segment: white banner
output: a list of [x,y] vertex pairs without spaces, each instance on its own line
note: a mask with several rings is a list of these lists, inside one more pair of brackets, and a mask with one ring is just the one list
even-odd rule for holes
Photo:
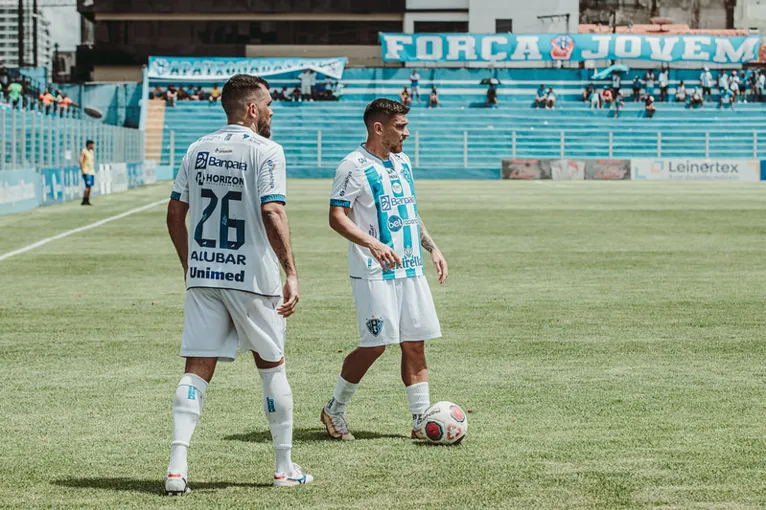
[[169,81],[197,83],[202,82],[224,82],[233,75],[242,73],[256,76],[265,77],[311,69],[317,73],[336,79],[341,79],[347,61],[346,57],[330,58],[224,58],[212,57],[204,58],[170,57],[149,57],[148,74],[149,79],[153,81]]
[[631,159],[632,180],[649,180],[672,181],[676,180],[689,181],[730,181],[751,182],[760,181],[760,163],[754,160],[738,159],[716,159],[712,160],[700,159],[666,158],[668,159]]
[[585,170],[586,162],[582,160],[569,160],[563,159],[561,160],[553,160],[550,162],[551,168],[551,175],[553,180],[585,180]]
[[146,160],[143,165],[144,175],[144,185],[157,183],[156,170],[157,162],[153,160]]

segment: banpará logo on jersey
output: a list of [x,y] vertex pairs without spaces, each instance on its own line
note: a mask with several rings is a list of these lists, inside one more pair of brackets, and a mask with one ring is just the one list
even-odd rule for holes
[[368,330],[373,336],[377,337],[382,331],[384,327],[384,320],[380,318],[375,318],[375,316],[371,316],[373,317],[366,321],[366,326]]
[[222,175],[198,172],[196,176],[196,181],[199,186],[215,184],[218,185],[224,185],[238,187],[244,186],[244,181],[241,177],[228,175]]
[[248,165],[244,162],[239,162],[226,159],[216,158],[215,156],[211,156],[209,152],[206,151],[197,153],[195,164],[195,170],[201,170],[210,167],[215,167],[228,169],[233,169],[247,171]]
[[395,192],[393,193],[401,194],[403,191],[402,185],[398,182],[394,182],[392,185],[392,190]]
[[394,197],[387,195],[382,195],[380,198],[381,210],[386,211],[390,211],[393,207],[397,207],[401,205],[415,204],[415,196],[403,197]]

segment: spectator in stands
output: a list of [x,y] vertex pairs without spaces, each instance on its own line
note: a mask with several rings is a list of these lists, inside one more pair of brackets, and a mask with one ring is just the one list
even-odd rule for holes
[[293,90],[290,97],[291,97],[292,102],[300,102],[302,99],[302,89],[298,86],[296,86]]
[[494,84],[490,84],[486,96],[487,97],[486,102],[486,107],[498,107],[497,90]]
[[168,88],[166,92],[166,98],[168,106],[175,107],[177,103],[178,97],[178,92],[175,87],[172,83]]
[[277,97],[279,101],[290,101],[290,93],[287,86],[283,86]]
[[300,84],[300,88],[301,96],[303,100],[312,100],[312,95],[313,87],[316,82],[315,73],[310,69],[305,69],[298,77]]
[[[744,100],[746,92],[746,88],[745,84],[740,76],[738,71],[734,70],[732,73],[730,87],[733,91],[735,95],[735,100],[737,100],[739,95]],[[735,91],[733,85],[735,82],[737,86]]]
[[546,96],[545,108],[547,109],[551,109],[555,108],[555,107],[557,96],[552,87],[549,87]]
[[188,100],[192,100],[196,101],[200,100],[196,90],[193,85],[188,85],[186,93],[187,93],[187,96]]
[[601,107],[607,107],[611,109],[614,98],[612,91],[608,86],[604,86],[604,87],[601,93]]
[[706,96],[708,101],[712,102],[712,97],[713,77],[708,67],[704,67],[703,71],[700,76],[700,82],[702,89],[703,100]]
[[439,99],[437,89],[435,85],[433,85],[431,91],[430,91],[428,108],[435,107],[439,107]]
[[214,85],[210,92],[209,97],[210,102],[218,102],[220,99],[221,95],[221,91],[219,88],[218,84],[214,84]]
[[54,97],[47,88],[44,92],[40,94],[39,99],[43,109],[46,114],[50,114],[52,109],[54,100]]
[[547,95],[545,90],[545,86],[541,84],[539,88],[536,93],[535,102],[535,107],[539,109],[540,105],[541,106],[545,107],[547,103]]
[[719,108],[723,108],[725,103],[729,103],[733,111],[736,98],[732,89],[733,88],[721,88],[719,91]]
[[622,73],[618,71],[614,71],[616,72],[613,72],[611,78],[612,78],[612,82],[613,96],[617,97],[616,96],[617,91],[621,89],[621,83]]
[[74,104],[71,98],[67,97],[67,94],[62,94],[62,98],[59,106],[62,117],[66,116],[69,111],[71,106]]
[[694,89],[693,93],[691,95],[689,104],[690,108],[700,107],[700,108],[704,107],[704,94],[701,88],[699,87]]
[[763,70],[759,70],[758,83],[758,98],[759,102],[763,102],[766,95],[766,72]]
[[632,86],[633,94],[633,101],[636,102],[640,101],[641,97],[641,86],[642,88],[641,80],[639,76],[635,76],[633,80]]
[[675,100],[677,102],[679,102],[686,103],[687,93],[684,81],[682,80],[679,85],[679,86],[676,91]]
[[645,114],[647,118],[652,118],[656,112],[656,108],[654,99],[652,95],[647,94],[645,101]]
[[54,111],[56,112],[60,112],[61,104],[61,103],[63,99],[63,95],[60,89],[57,89],[56,92],[54,100]]
[[587,103],[588,102],[590,101],[591,95],[594,89],[593,83],[589,83],[586,87],[584,92],[583,93],[582,97],[583,101]]
[[740,91],[740,83],[738,77],[735,81],[735,74],[730,81],[729,89],[731,90],[732,96],[732,101],[733,103],[737,102],[737,98],[739,97]]
[[196,90],[196,94],[201,102],[207,100],[207,94],[205,90],[200,86],[198,86]]
[[333,100],[337,99],[334,94],[335,85],[334,81],[330,76],[326,76],[326,77],[323,83],[324,89],[324,95],[323,99],[328,100]]
[[153,91],[150,95],[151,100],[152,99],[164,99],[165,95],[165,93],[164,93],[159,85],[156,85]]
[[717,83],[718,85],[719,91],[722,89],[729,89],[729,78],[725,70],[723,70],[719,75]]
[[177,92],[177,98],[179,101],[183,101],[188,100],[188,96],[187,89],[182,85],[180,85]]
[[416,69],[413,69],[411,76],[410,74],[411,88],[411,96],[416,97],[418,102],[420,101],[419,86],[420,76]]
[[601,98],[599,93],[594,89],[592,89],[591,94],[589,98],[590,106],[591,109],[597,108],[601,108]]
[[758,75],[756,70],[751,70],[746,80],[748,85],[749,97],[750,102],[753,103],[757,101],[757,95],[758,85],[757,81],[758,79]]
[[411,99],[410,93],[407,87],[405,86],[400,94],[400,102],[406,106],[410,106],[412,102],[412,97]]
[[8,94],[9,102],[12,108],[19,108],[22,106],[23,100],[24,87],[17,81],[14,80],[8,85],[7,90]]
[[624,97],[621,91],[621,89],[617,89],[614,93],[615,118],[619,118],[620,111],[624,106]]
[[660,90],[659,102],[666,102],[668,97],[669,75],[669,71],[667,67],[662,67],[659,74],[658,79]]
[[650,69],[646,72],[644,77],[645,91],[646,95],[653,96],[654,92],[655,84],[656,79],[654,71]]

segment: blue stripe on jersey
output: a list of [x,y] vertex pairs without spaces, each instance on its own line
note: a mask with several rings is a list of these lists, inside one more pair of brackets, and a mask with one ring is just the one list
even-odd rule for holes
[[[381,201],[381,197],[385,192],[381,178],[374,166],[369,166],[364,172],[372,192],[377,212],[379,227],[379,240],[393,249],[394,245],[388,225],[388,214],[382,210]],[[383,270],[383,280],[395,279],[395,271],[388,270]]]
[[279,202],[286,203],[286,199],[285,195],[277,194],[273,194],[271,195],[266,195],[261,197],[261,204],[263,204],[271,202]]
[[[416,196],[414,184],[414,180],[410,166],[406,163],[402,163],[402,173],[405,178],[410,186],[410,190],[414,198]],[[421,236],[421,232],[420,221],[418,221],[417,226],[417,235],[419,255],[421,258],[423,257],[422,246],[420,242]],[[415,217],[419,219],[419,215],[416,201],[413,205]]]
[[173,191],[170,196],[171,199],[174,200],[180,201],[181,197],[181,194],[178,192]]
[[347,208],[351,208],[351,204],[350,201],[347,201],[335,199],[331,199],[330,202],[330,206],[335,206]]
[[[406,224],[403,228],[403,246],[406,254],[408,250],[415,256],[414,249],[413,251],[412,227]],[[392,190],[396,189],[396,185],[400,185],[400,192],[393,191],[394,195],[399,198],[405,196],[404,190],[401,186],[401,182],[398,178],[391,180]],[[398,206],[398,214],[402,221],[409,219],[408,206],[403,204]],[[406,268],[405,273],[406,277],[412,277],[416,276],[416,270],[413,268]]]

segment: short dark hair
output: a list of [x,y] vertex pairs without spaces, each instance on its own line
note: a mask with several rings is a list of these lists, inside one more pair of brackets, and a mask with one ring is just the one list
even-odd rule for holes
[[92,140],[87,140],[86,142],[86,146],[91,144],[95,144],[96,143]]
[[410,108],[397,101],[384,98],[379,98],[368,104],[364,113],[364,122],[367,127],[378,121],[383,120],[387,123],[397,115],[405,115],[409,112]]
[[246,101],[250,100],[253,95],[255,95],[260,87],[264,87],[267,93],[270,87],[268,83],[265,79],[255,76],[243,74],[238,74],[231,77],[225,84],[222,91],[221,104],[227,115],[234,115],[243,106]]

